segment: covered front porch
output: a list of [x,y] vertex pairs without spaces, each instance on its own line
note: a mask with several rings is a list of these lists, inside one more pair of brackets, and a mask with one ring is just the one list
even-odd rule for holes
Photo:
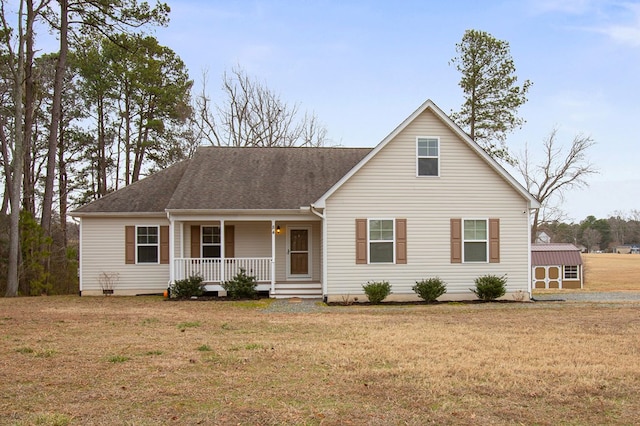
[[171,272],[171,282],[199,274],[204,280],[206,290],[225,295],[222,283],[231,279],[242,270],[256,278],[258,291],[266,292],[273,298],[298,297],[316,298],[323,296],[322,279],[322,221],[314,215],[307,215],[303,218],[264,219],[252,217],[170,217]]

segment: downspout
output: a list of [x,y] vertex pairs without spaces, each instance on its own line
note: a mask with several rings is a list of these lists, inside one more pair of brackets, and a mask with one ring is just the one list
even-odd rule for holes
[[322,229],[322,280],[321,278],[323,299],[326,303],[328,294],[327,291],[327,274],[328,270],[327,259],[327,235],[326,216],[325,212],[319,212],[314,204],[310,204],[310,211],[321,219]]
[[[533,212],[538,209],[529,207],[529,211],[527,216],[527,220],[528,250],[528,257],[527,261],[528,265],[528,287],[529,299],[533,299],[532,290],[532,281],[533,277],[532,272],[532,259],[531,261],[532,253],[531,230],[531,226],[532,220],[531,222]],[[523,213],[527,213],[526,209]]]

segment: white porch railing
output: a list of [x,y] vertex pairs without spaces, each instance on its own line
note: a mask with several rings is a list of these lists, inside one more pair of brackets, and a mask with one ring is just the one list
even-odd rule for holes
[[174,261],[175,280],[185,279],[194,275],[198,275],[202,277],[205,282],[220,282],[230,280],[243,268],[248,276],[255,276],[257,282],[267,282],[271,281],[271,258],[228,258],[224,259],[214,258],[176,258]]

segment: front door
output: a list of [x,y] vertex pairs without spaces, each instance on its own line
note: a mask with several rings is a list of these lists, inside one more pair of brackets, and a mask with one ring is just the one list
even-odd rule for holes
[[288,250],[288,262],[289,266],[288,271],[288,276],[291,278],[311,278],[310,267],[310,239],[311,233],[309,227],[289,227]]

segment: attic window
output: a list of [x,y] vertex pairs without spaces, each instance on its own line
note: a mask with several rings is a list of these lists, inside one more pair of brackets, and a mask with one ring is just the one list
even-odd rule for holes
[[431,137],[417,137],[417,176],[439,176],[439,138]]

